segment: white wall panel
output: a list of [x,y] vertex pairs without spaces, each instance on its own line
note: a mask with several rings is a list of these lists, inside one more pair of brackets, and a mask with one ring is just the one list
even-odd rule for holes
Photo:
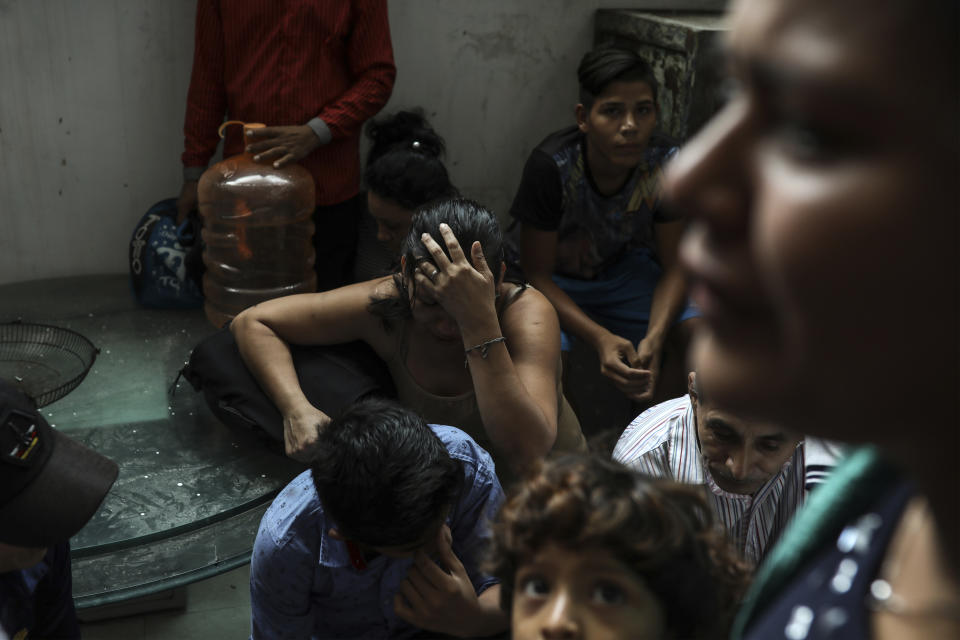
[[152,202],[177,192],[179,183],[178,153],[181,146],[182,115],[192,52],[193,2],[144,0],[15,0],[0,3],[0,283],[61,275],[125,271],[126,245],[134,223]]
[[[0,0],[0,283],[66,275],[126,271],[126,244],[135,222],[151,203],[179,192],[183,112],[192,56],[195,0]],[[493,208],[503,220],[529,150],[548,132],[570,121],[576,91],[575,65],[592,41],[593,11],[602,6],[648,6],[649,0],[390,0],[390,17],[399,77],[387,111],[422,104],[439,132],[447,139],[451,175],[464,192]],[[718,0],[685,0],[710,4]]]

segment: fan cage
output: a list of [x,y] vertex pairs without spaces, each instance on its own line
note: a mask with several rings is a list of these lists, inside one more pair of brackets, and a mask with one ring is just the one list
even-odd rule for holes
[[0,363],[41,362],[49,354],[70,354],[75,360],[75,364],[67,371],[58,371],[62,379],[45,383],[46,388],[33,388],[36,384],[27,379],[16,376],[8,381],[30,397],[38,408],[45,406],[67,395],[81,383],[91,368],[99,351],[85,336],[73,330],[52,325],[16,321],[0,324]]

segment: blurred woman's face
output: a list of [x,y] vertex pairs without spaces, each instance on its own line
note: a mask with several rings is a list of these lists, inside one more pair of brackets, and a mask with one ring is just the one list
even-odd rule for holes
[[401,256],[401,270],[407,290],[412,320],[439,342],[451,344],[460,342],[462,338],[459,327],[455,319],[443,307],[426,287],[416,285],[415,275],[418,270],[423,272],[428,277],[439,269],[429,260],[424,260],[416,267],[407,270],[407,256]]
[[[424,287],[412,287],[408,284],[411,292],[410,296],[411,314],[413,321],[422,327],[437,340],[444,343],[459,343],[462,339],[459,327],[456,321]],[[436,268],[431,263],[426,262],[422,264],[425,270],[432,270]]]
[[943,384],[955,368],[956,352],[943,342],[955,338],[957,319],[956,139],[950,100],[939,94],[946,79],[924,48],[917,27],[904,27],[912,5],[905,0],[738,0],[732,13],[729,68],[740,89],[718,116],[681,152],[666,176],[665,195],[690,216],[691,224],[681,247],[681,260],[691,276],[691,293],[704,313],[707,327],[695,340],[694,359],[704,391],[725,407],[807,433],[879,441],[894,434],[892,426]]
[[395,255],[399,256],[401,244],[409,230],[413,214],[412,210],[405,208],[391,199],[383,198],[372,192],[368,192],[367,197],[368,209],[377,225],[377,240],[382,243]]

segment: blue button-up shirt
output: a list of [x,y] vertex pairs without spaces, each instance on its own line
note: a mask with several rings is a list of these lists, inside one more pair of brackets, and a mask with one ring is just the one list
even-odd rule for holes
[[0,638],[8,636],[12,639],[25,637],[74,639],[81,637],[72,598],[72,581],[69,544],[65,542],[49,548],[41,562],[27,569],[0,573]]
[[[393,610],[393,598],[413,562],[413,558],[395,559],[380,555],[369,561],[365,570],[359,571],[352,566],[346,544],[330,537],[328,533],[333,524],[325,515],[309,470],[297,477],[279,494],[263,517],[254,547],[251,568],[252,639],[359,639],[408,638],[419,631],[397,617]],[[465,478],[463,489],[447,520],[451,530],[453,551],[462,562],[478,594],[497,582],[478,570],[477,565],[490,537],[488,524],[504,499],[490,456],[465,433],[453,427],[430,425],[453,458],[463,462]]]

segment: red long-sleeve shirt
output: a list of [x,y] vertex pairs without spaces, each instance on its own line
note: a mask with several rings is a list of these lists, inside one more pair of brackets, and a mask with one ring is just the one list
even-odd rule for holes
[[[348,199],[359,192],[359,140],[363,123],[378,112],[390,97],[396,72],[390,37],[386,0],[198,0],[197,8],[194,58],[184,127],[185,150],[181,158],[185,167],[205,167],[218,146],[217,129],[226,115],[231,119],[275,125],[303,125],[317,116],[328,126],[332,139],[300,162],[315,177],[317,205],[331,205]],[[228,157],[243,151],[240,127],[228,127],[223,156]]]

